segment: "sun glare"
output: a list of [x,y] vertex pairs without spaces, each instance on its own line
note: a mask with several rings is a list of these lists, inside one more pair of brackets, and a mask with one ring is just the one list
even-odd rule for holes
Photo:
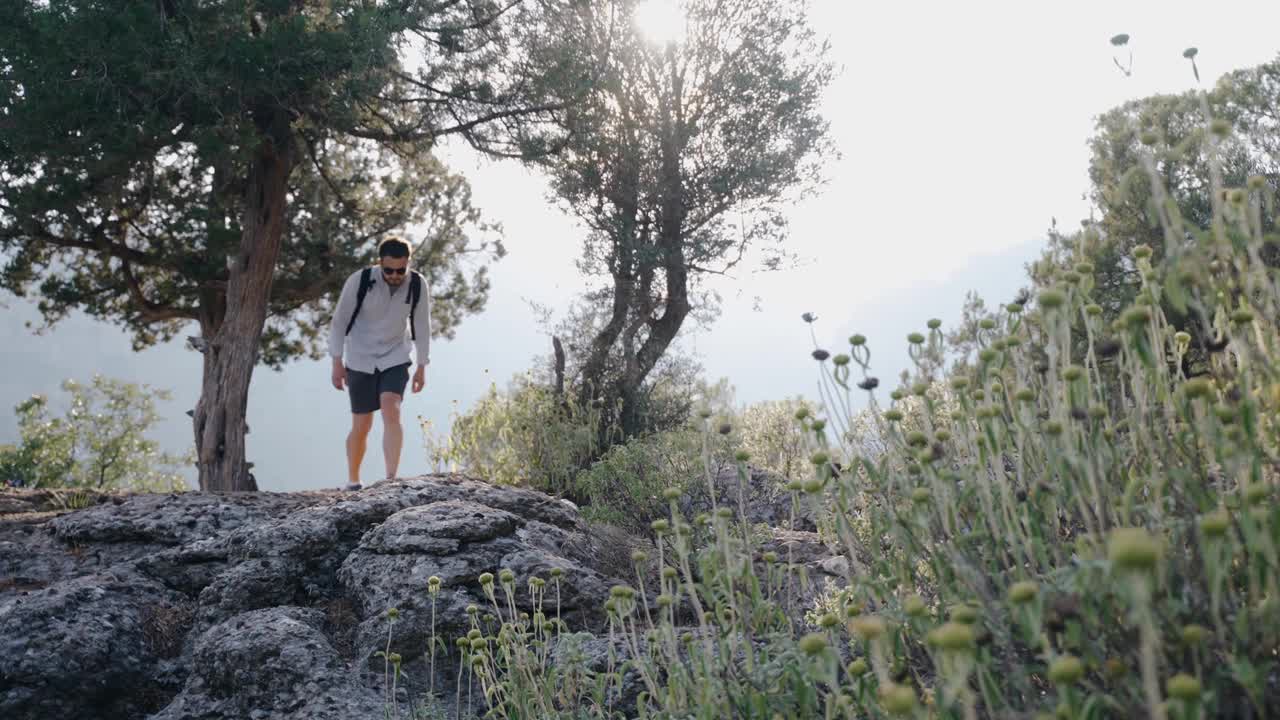
[[683,39],[686,31],[686,19],[682,3],[677,0],[647,0],[635,8],[633,18],[636,28],[648,41],[662,45],[677,43]]

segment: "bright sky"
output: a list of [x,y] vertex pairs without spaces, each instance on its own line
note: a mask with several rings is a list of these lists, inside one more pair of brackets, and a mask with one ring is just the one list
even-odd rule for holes
[[[924,2],[862,3],[822,0],[814,3],[813,23],[830,37],[834,59],[845,69],[829,91],[826,109],[842,159],[829,165],[824,195],[796,205],[791,213],[792,248],[810,260],[802,269],[766,274],[744,271],[715,285],[725,298],[723,315],[709,332],[688,328],[686,343],[701,355],[709,378],[728,377],[744,402],[813,393],[815,374],[803,312],[816,312],[820,340],[836,351],[853,331],[869,336],[877,371],[886,382],[906,363],[905,336],[933,316],[953,323],[967,289],[1005,302],[1023,282],[1022,264],[1036,255],[1051,217],[1071,229],[1087,214],[1087,142],[1095,115],[1133,97],[1191,89],[1195,83],[1181,50],[1196,45],[1201,77],[1209,84],[1226,71],[1272,60],[1279,49],[1280,3],[1102,2]],[[583,287],[574,267],[583,234],[545,198],[546,183],[514,163],[486,161],[453,149],[448,159],[472,180],[475,203],[505,227],[509,256],[492,268],[493,294],[487,311],[462,323],[455,341],[434,346],[427,391],[406,400],[406,417],[422,414],[444,428],[454,407],[466,407],[495,380],[501,385],[551,347],[527,301],[561,308]],[[0,365],[7,367],[0,400],[0,443],[16,437],[9,408],[31,392],[53,393],[62,377],[86,378],[95,371],[173,389],[178,399],[165,411],[164,443],[177,451],[190,444],[191,430],[184,414],[198,394],[199,357],[174,345],[131,356],[125,339],[112,329],[75,319],[52,335],[0,348]],[[344,480],[343,440],[349,421],[345,396],[329,388],[327,364],[307,361],[278,374],[258,369],[251,392],[249,449],[262,489],[281,490],[336,486]],[[428,471],[417,429],[408,423],[401,475]],[[98,353],[91,357],[67,357],[60,348],[68,333],[93,333]],[[381,475],[380,430],[376,429],[364,467],[370,480]],[[29,310],[17,305],[2,327],[13,338]],[[1132,50],[1134,75],[1126,79],[1112,62],[1113,54],[1126,63]],[[1107,39],[1123,31],[1133,38],[1120,55]]]

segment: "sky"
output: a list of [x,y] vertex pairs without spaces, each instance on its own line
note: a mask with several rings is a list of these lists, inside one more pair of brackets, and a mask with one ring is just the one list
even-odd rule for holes
[[[830,41],[831,57],[841,69],[823,104],[840,158],[829,163],[821,194],[791,206],[789,247],[803,259],[797,268],[764,274],[747,267],[712,284],[724,299],[721,315],[709,329],[686,326],[680,342],[700,359],[709,378],[729,378],[740,404],[815,393],[817,376],[805,311],[819,316],[812,330],[835,353],[855,331],[869,337],[875,372],[886,380],[907,365],[905,336],[934,316],[953,324],[969,290],[992,302],[1007,301],[1025,281],[1024,264],[1037,257],[1051,219],[1070,230],[1088,215],[1087,142],[1097,115],[1127,100],[1196,87],[1183,48],[1197,46],[1200,75],[1207,86],[1225,72],[1276,59],[1280,3],[1100,2],[918,2],[872,3],[814,0],[811,21]],[[426,417],[439,432],[495,382],[500,386],[549,352],[550,345],[531,303],[562,309],[584,286],[575,266],[584,233],[549,199],[546,180],[513,162],[486,160],[451,144],[443,155],[472,181],[474,203],[504,227],[508,256],[491,267],[492,295],[485,311],[462,322],[453,341],[436,340],[424,393],[406,396],[402,476],[430,471],[415,418]],[[185,414],[199,393],[200,357],[177,342],[133,354],[126,336],[114,327],[74,315],[44,336],[33,336],[23,325],[37,315],[26,301],[2,297],[8,308],[0,316],[0,444],[16,440],[16,423],[7,409],[33,393],[50,394],[57,405],[62,378],[88,379],[95,372],[174,391],[155,436],[170,451],[191,447],[191,426]],[[326,361],[296,361],[281,373],[258,368],[250,391],[248,453],[261,489],[277,491],[335,487],[345,481],[344,441],[350,418],[346,397],[329,386]],[[382,476],[381,429],[376,423],[362,471],[368,481]],[[1107,40],[1119,32],[1132,38],[1118,53]],[[1132,77],[1119,72],[1112,57],[1127,65],[1132,50]]]

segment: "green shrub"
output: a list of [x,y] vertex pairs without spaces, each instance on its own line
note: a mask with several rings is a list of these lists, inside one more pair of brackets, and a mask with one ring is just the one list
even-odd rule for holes
[[[827,593],[807,621],[781,613],[799,567],[757,556],[755,541],[724,507],[703,520],[681,517],[675,499],[654,526],[657,578],[603,597],[618,650],[603,671],[579,666],[564,672],[549,665],[546,652],[562,631],[557,623],[534,627],[515,612],[516,583],[490,599],[499,618],[474,664],[491,714],[500,717],[615,717],[624,712],[655,718],[1124,717],[1163,719],[1263,717],[1280,703],[1280,509],[1276,463],[1280,448],[1280,291],[1260,256],[1274,236],[1250,209],[1268,201],[1265,183],[1233,195],[1215,185],[1212,225],[1196,230],[1171,203],[1157,208],[1169,241],[1156,262],[1150,249],[1134,253],[1138,303],[1105,324],[1087,277],[1043,277],[1028,301],[973,325],[975,359],[942,378],[947,342],[936,324],[907,339],[915,370],[887,405],[874,391],[865,337],[851,339],[847,356],[818,348],[823,408],[796,417],[812,461],[796,495],[823,516],[823,525],[860,572],[847,587]],[[608,467],[637,476],[633,498],[660,485],[652,467],[665,439],[619,451]],[[1213,339],[1203,377],[1189,378],[1180,357],[1188,328],[1173,325],[1163,308],[1166,302],[1201,325],[1194,334]],[[732,424],[707,419],[704,440],[737,439]],[[612,705],[629,680],[643,687],[634,707]],[[869,412],[859,416],[847,398],[870,390]],[[1161,187],[1149,154],[1137,179]],[[684,464],[676,475],[692,483],[697,475]]]
[[600,443],[598,430],[601,414],[598,408],[583,408],[574,404],[571,392],[559,399],[548,386],[536,383],[528,375],[516,377],[508,391],[500,392],[495,386],[464,415],[454,414],[450,435],[442,442],[433,435],[429,421],[421,420],[428,454],[433,463],[464,471],[498,484],[523,485],[555,495],[564,495],[572,489],[574,476],[596,456]]

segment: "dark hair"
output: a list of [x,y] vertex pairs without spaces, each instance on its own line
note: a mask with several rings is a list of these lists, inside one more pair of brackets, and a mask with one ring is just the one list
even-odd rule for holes
[[408,242],[397,236],[389,236],[379,243],[378,250],[379,258],[385,257],[400,258],[410,257],[411,252],[411,248]]

